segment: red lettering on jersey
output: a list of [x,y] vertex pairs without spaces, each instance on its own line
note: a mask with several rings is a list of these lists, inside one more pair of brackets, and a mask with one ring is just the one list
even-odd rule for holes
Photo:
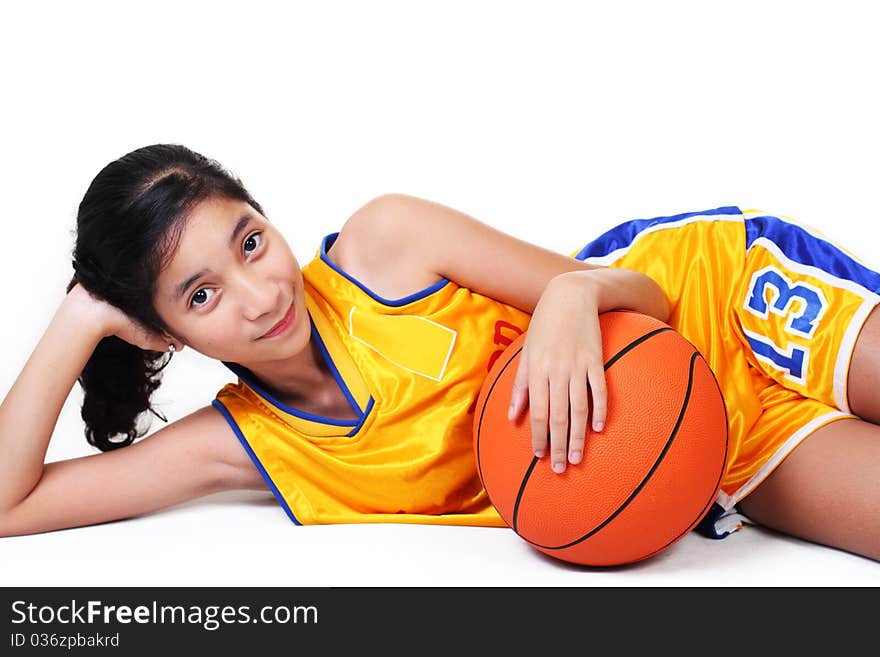
[[[509,346],[517,337],[523,333],[523,329],[521,329],[517,326],[504,321],[497,321],[494,330],[493,342],[497,345]],[[502,330],[506,328],[512,334],[509,336],[503,335]]]
[[[490,355],[486,368],[487,375],[492,368],[496,361],[512,343],[518,337],[524,332],[524,329],[505,321],[500,320],[495,323],[493,334],[493,344],[502,346]],[[466,413],[471,414],[475,412],[477,400],[476,397]]]
[[[495,362],[512,342],[520,336],[524,331],[517,326],[504,321],[498,321],[495,323],[493,340],[494,344],[501,345],[501,348],[492,353],[487,364],[487,373],[491,370]],[[508,335],[503,334],[503,329],[507,329]]]

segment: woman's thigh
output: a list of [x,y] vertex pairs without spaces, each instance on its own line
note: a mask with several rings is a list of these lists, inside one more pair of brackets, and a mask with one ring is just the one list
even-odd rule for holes
[[880,561],[880,426],[858,419],[844,418],[822,426],[801,442],[761,484],[738,504],[740,509],[752,520],[769,528],[808,540],[851,552]]
[[848,395],[851,412],[874,424],[880,424],[880,306],[876,306],[860,331],[854,350],[848,373]]

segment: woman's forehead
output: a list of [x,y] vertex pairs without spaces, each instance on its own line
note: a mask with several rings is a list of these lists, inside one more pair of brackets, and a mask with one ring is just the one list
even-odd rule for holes
[[253,217],[259,216],[258,212],[246,202],[235,199],[231,199],[224,197],[211,197],[196,204],[188,214],[184,223],[186,228],[191,224],[199,226],[204,225],[227,224],[246,214]]

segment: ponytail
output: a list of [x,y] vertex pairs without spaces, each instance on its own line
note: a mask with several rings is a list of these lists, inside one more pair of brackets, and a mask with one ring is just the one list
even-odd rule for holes
[[[108,451],[129,445],[148,431],[150,424],[138,426],[138,418],[148,411],[167,423],[167,418],[154,409],[150,401],[151,394],[161,385],[161,373],[170,361],[173,354],[169,353],[142,349],[116,336],[106,336],[99,342],[77,380],[82,387],[84,395],[81,411],[81,416],[86,425],[85,435],[88,442],[102,451]],[[67,288],[68,292],[78,281],[75,276]]]

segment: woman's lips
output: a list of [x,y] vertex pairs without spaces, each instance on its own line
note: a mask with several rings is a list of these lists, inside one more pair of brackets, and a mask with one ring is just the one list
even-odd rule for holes
[[291,303],[290,307],[282,320],[266,333],[259,338],[261,339],[274,337],[285,331],[293,323],[294,313],[294,304]]

